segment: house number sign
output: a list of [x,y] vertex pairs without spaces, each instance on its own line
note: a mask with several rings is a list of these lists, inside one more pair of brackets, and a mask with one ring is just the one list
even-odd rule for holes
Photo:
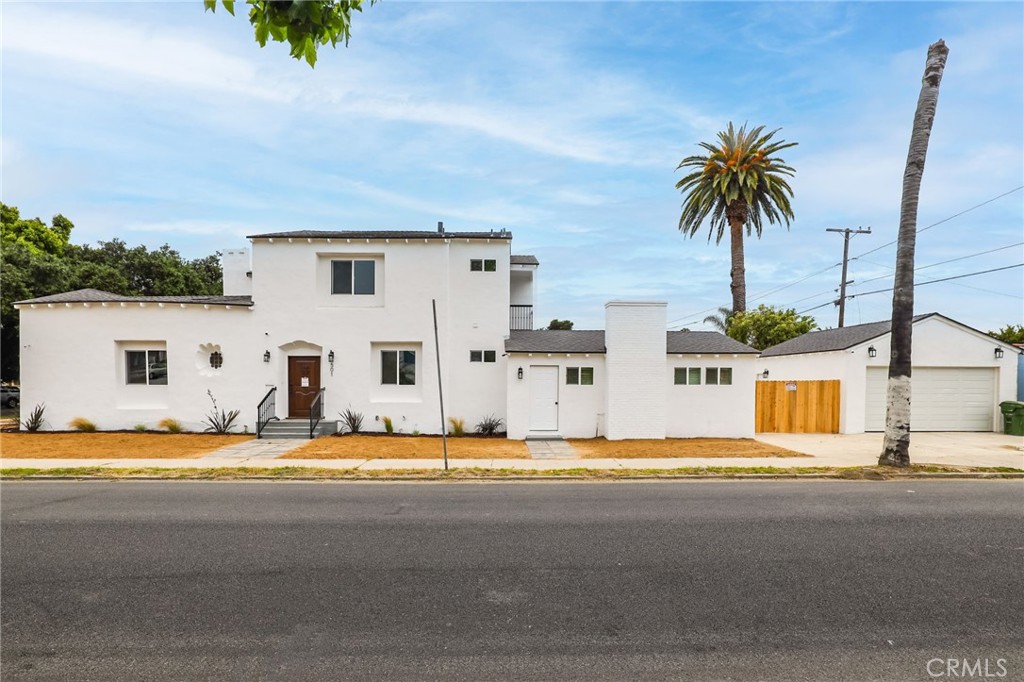
[[786,390],[789,391],[796,391],[797,389],[797,383],[795,382],[787,382],[786,385]]
[[309,387],[310,383],[308,377],[302,377],[301,380],[301,387]]

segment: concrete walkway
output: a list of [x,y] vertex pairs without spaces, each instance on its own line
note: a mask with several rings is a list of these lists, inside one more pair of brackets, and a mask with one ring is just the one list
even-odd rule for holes
[[[641,458],[569,459],[556,456],[555,441],[530,441],[527,445],[540,444],[548,446],[539,450],[541,459],[449,459],[449,468],[479,468],[520,470],[585,469],[664,469],[717,467],[842,467],[875,465],[881,449],[882,434],[833,435],[823,434],[760,434],[757,440],[809,455],[805,457],[707,458]],[[132,468],[305,467],[342,470],[422,469],[427,470],[443,469],[441,459],[279,459],[280,455],[305,444],[305,440],[268,440],[246,441],[197,458],[179,459],[1,459],[0,467],[46,469],[83,467]],[[991,433],[913,433],[911,439],[911,461],[916,464],[938,464],[968,466],[1024,468],[1024,438]]]
[[557,459],[561,460],[572,459],[579,459],[578,454],[574,448],[567,441],[560,439],[553,439],[535,440],[527,439],[525,442],[533,459],[542,460],[546,460]]

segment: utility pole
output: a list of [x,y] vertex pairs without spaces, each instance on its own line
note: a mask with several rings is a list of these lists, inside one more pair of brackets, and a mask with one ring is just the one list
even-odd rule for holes
[[827,232],[843,233],[844,237],[844,245],[841,280],[838,303],[839,308],[838,327],[842,328],[844,324],[846,294],[847,278],[849,243],[851,235],[860,234],[871,234],[871,228],[861,229],[854,230],[849,228],[826,228]]

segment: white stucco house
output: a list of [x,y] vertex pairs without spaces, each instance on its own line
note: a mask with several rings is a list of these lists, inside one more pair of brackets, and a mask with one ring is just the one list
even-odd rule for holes
[[[1002,431],[999,402],[1016,399],[1018,349],[938,313],[917,315],[913,322],[912,410],[911,427],[913,431]],[[780,381],[840,380],[839,433],[884,432],[891,321],[879,322],[811,332],[763,351],[760,360],[763,380]]]
[[401,432],[439,433],[441,429],[432,301],[436,304],[445,414],[463,419],[469,430],[487,415],[503,419],[510,438],[607,435],[610,439],[753,435],[753,394],[758,351],[713,332],[666,332],[665,303],[616,302],[608,304],[606,331],[533,332],[533,282],[539,263],[533,256],[512,255],[510,232],[447,232],[440,223],[437,231],[297,231],[252,235],[250,248],[225,251],[223,296],[129,297],[88,289],[18,302],[21,319],[21,385],[23,406],[46,404],[46,429],[62,430],[75,417],[88,418],[102,430],[130,429],[141,423],[152,429],[166,416],[180,420],[189,430],[202,430],[211,392],[222,409],[240,409],[239,424],[250,431],[302,431],[312,412],[331,424],[347,407],[364,415],[366,430],[381,430],[386,415]]

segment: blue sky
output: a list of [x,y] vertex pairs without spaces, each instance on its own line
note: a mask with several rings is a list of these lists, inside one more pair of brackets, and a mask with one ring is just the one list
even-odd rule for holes
[[[190,258],[244,244],[245,234],[292,229],[431,229],[442,219],[449,230],[511,229],[515,252],[539,256],[537,319],[570,318],[581,328],[601,328],[607,299],[668,300],[671,326],[699,329],[708,310],[729,303],[729,247],[679,234],[678,162],[731,121],[783,128],[778,136],[800,144],[784,156],[797,170],[792,227],[767,226],[761,240],[747,242],[748,307],[764,302],[804,310],[828,303],[838,285],[843,239],[824,228],[871,226],[874,233],[852,239],[852,279],[847,324],[885,319],[891,312],[891,293],[867,294],[890,286],[898,221],[902,176],[927,45],[941,36],[950,48],[922,189],[918,225],[923,228],[989,201],[918,235],[918,282],[1024,263],[1024,6],[1020,3],[417,3],[386,0],[357,16],[349,49],[323,50],[315,71],[289,57],[283,44],[258,49],[245,16],[203,13],[201,3],[3,3],[2,199],[32,217],[63,213],[74,221],[76,243],[120,237],[130,243],[170,244]],[[1022,268],[917,287],[916,311],[937,311],[983,330],[1023,321]],[[837,309],[829,304],[811,311],[821,327],[836,326]]]

